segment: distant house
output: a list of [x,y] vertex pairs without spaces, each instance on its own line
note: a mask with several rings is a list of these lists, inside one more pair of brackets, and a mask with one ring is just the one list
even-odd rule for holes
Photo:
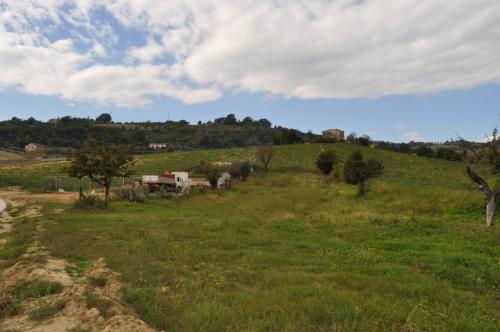
[[165,143],[149,143],[149,148],[153,150],[162,150],[167,149],[167,144]]
[[47,146],[39,144],[34,143],[30,143],[24,147],[24,151],[27,152],[37,152],[44,151],[47,147]]
[[49,119],[48,122],[48,123],[53,124],[54,124],[58,123],[60,119],[58,118],[51,118],[53,119]]
[[344,131],[340,129],[328,129],[324,131],[323,132],[322,134],[325,139],[334,141],[341,142],[345,140]]

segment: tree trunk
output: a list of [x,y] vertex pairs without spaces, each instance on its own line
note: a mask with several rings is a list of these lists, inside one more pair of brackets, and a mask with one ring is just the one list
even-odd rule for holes
[[494,225],[494,221],[496,209],[496,195],[492,195],[488,198],[487,202],[486,211],[486,223],[488,227],[493,227]]
[[107,182],[105,186],[105,206],[108,207],[109,203],[110,186],[110,182]]
[[79,200],[82,201],[83,197],[82,179],[80,176],[79,181]]
[[358,196],[364,196],[364,195],[366,192],[366,185],[364,181],[363,181],[359,183],[358,192]]

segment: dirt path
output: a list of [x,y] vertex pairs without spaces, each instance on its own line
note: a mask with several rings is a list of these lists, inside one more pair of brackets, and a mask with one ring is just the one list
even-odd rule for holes
[[[119,280],[119,275],[106,267],[105,261],[101,259],[83,271],[65,260],[51,257],[47,249],[41,246],[38,238],[43,229],[44,221],[41,217],[40,206],[36,205],[37,197],[31,198],[29,194],[16,188],[0,191],[0,195],[10,207],[0,216],[3,232],[11,231],[13,223],[30,218],[36,221],[36,234],[33,241],[20,260],[14,265],[2,271],[0,277],[0,287],[1,293],[6,294],[26,282],[36,283],[42,281],[60,283],[63,287],[61,292],[33,299],[24,300],[20,303],[21,309],[19,314],[0,320],[0,330],[16,331],[61,332],[73,329],[108,332],[115,331],[127,331],[150,332],[156,331],[139,319],[136,313],[128,306],[122,302],[120,294],[121,284]],[[35,321],[30,318],[30,313],[38,309],[59,304],[63,307],[50,317],[41,321]],[[1,295],[0,300],[0,310],[3,303],[10,301],[7,295]]]

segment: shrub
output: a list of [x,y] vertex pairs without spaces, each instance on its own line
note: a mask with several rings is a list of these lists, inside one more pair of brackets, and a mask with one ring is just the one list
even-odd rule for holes
[[53,316],[65,308],[67,302],[63,300],[59,300],[53,304],[45,304],[36,309],[35,309],[29,313],[29,318],[33,321],[40,321],[45,320]]
[[246,180],[250,174],[252,167],[251,163],[248,161],[237,161],[233,162],[229,170],[229,174],[230,173],[232,177],[242,180]]
[[141,186],[125,186],[127,187],[118,188],[113,190],[113,198],[119,200],[126,200],[130,202],[143,202],[146,200],[146,196],[145,192],[147,189]]
[[461,161],[462,159],[461,155],[454,150],[447,148],[442,147],[438,149],[437,149],[435,153],[435,157],[439,159],[442,159],[452,161]]
[[24,282],[18,285],[12,290],[10,292],[11,295],[21,300],[32,298],[38,298],[53,294],[60,293],[63,289],[62,284],[58,282],[40,281],[27,281],[29,282]]
[[21,312],[21,308],[20,304],[11,297],[10,296],[2,295],[4,296],[0,296],[0,319],[3,319],[7,317],[14,316],[20,313]]
[[319,170],[321,170],[324,174],[328,175],[331,174],[332,170],[337,163],[338,162],[338,158],[336,154],[332,151],[322,151],[316,161],[316,164]]
[[416,151],[417,156],[426,157],[430,158],[434,156],[434,152],[432,148],[428,147],[429,146],[422,145],[417,148]]

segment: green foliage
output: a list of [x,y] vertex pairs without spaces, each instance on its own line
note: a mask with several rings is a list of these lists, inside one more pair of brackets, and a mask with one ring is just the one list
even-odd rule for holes
[[328,150],[320,153],[320,154],[316,161],[316,164],[319,170],[323,172],[323,173],[327,175],[331,174],[332,171],[334,167],[338,162],[338,158],[335,152]]
[[[102,143],[95,140],[88,140],[83,147],[75,149],[71,156],[71,162],[68,171],[69,176],[81,178],[86,176],[105,188],[105,205],[108,205],[111,184],[114,177],[129,177],[133,172],[131,168],[134,161],[132,154],[133,150],[132,146],[113,146]],[[80,188],[80,199],[83,198]]]
[[416,150],[417,157],[418,156],[431,158],[434,156],[434,152],[433,149],[425,145],[420,145]]
[[108,113],[104,113],[100,115],[96,118],[96,123],[98,123],[107,124],[112,122],[112,118],[110,114]]
[[272,143],[279,144],[287,144],[300,143],[306,141],[318,141],[321,137],[317,135],[304,133],[297,130],[279,127],[272,127],[271,122],[266,119],[253,120],[249,116],[240,121],[232,114],[214,121],[192,125],[183,120],[179,121],[131,123],[112,123],[109,114],[103,114],[95,120],[82,118],[63,117],[52,123],[41,122],[34,119],[22,120],[14,118],[7,121],[0,121],[0,147],[17,147],[21,148],[30,143],[37,143],[46,145],[51,147],[72,148],[80,146],[89,139],[97,139],[106,143],[114,145],[134,144],[139,150],[145,151],[149,150],[148,143],[167,143],[166,151],[183,150],[189,150],[205,148],[209,149],[220,148],[253,146]]
[[348,184],[359,185],[358,195],[363,196],[367,190],[366,185],[366,181],[370,179],[378,177],[384,175],[384,166],[381,162],[374,159],[371,159],[365,162],[362,153],[356,150],[344,164],[344,179]]
[[21,306],[19,302],[10,296],[6,295],[1,295],[0,298],[0,319],[4,319],[8,317],[14,316],[20,313],[21,311]]
[[231,166],[228,170],[232,177],[242,180],[246,180],[250,174],[252,169],[252,164],[248,161],[233,161]]
[[38,298],[62,292],[63,288],[62,284],[58,282],[42,281],[28,281],[19,284],[13,289],[8,293],[17,299],[22,300],[32,298]]
[[434,153],[435,158],[442,159],[450,161],[460,161],[462,160],[462,156],[454,150],[449,148],[441,147],[436,150],[435,155]]
[[33,321],[41,321],[46,320],[52,317],[56,314],[64,309],[67,303],[65,300],[59,300],[54,303],[46,303],[35,309],[29,313],[29,318]]

